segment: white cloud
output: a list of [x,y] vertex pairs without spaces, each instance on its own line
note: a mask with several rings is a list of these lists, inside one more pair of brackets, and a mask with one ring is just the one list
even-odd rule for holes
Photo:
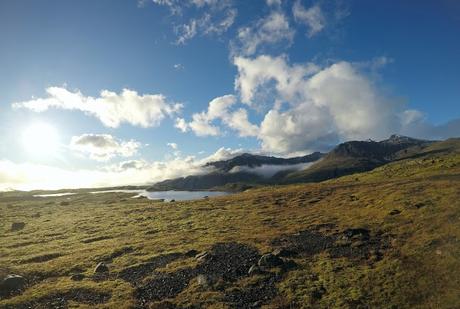
[[259,95],[270,91],[273,95],[273,106],[266,114],[260,126],[258,137],[262,142],[263,150],[279,153],[285,153],[308,150],[321,150],[341,140],[374,138],[380,139],[400,130],[400,106],[385,97],[368,77],[354,67],[353,63],[346,62],[338,62],[327,67],[321,68],[311,63],[290,65],[286,57],[272,57],[264,55],[252,59],[248,58],[236,57],[234,62],[238,69],[238,73],[235,84],[243,102],[257,109]]
[[184,66],[182,64],[178,63],[173,65],[174,69],[179,70],[183,70],[184,68]]
[[244,153],[243,149],[233,149],[229,148],[221,147],[216,152],[209,156],[201,160],[203,165],[208,162],[214,162],[224,160],[228,160],[233,158],[239,155]]
[[233,155],[233,156],[242,151],[222,148],[212,155],[203,159],[197,159],[193,156],[181,157],[175,157],[168,161],[158,161],[150,162],[143,160],[130,160],[111,165],[93,169],[89,169],[73,170],[36,164],[26,163],[17,163],[7,160],[0,160],[0,191],[12,189],[22,190],[43,189],[79,188],[92,187],[104,187],[128,185],[143,185],[152,184],[163,180],[191,175],[203,174],[208,172],[213,169],[202,166],[207,162],[228,158]]
[[215,122],[216,120],[220,120],[224,124],[238,132],[239,136],[244,137],[257,135],[259,127],[249,122],[247,110],[241,108],[235,111],[230,110],[231,107],[236,104],[236,97],[233,95],[226,95],[213,99],[208,106],[208,110],[200,113],[193,114],[191,122],[187,123],[181,119],[176,121],[176,125],[183,133],[189,129],[191,129],[197,136],[217,136],[222,134],[221,130]]
[[247,55],[255,54],[257,50],[263,46],[283,43],[285,45],[289,45],[292,43],[294,35],[294,31],[290,26],[287,18],[281,11],[273,11],[267,16],[259,20],[249,27],[243,27],[238,30],[238,42],[233,44],[234,54]]
[[92,159],[100,161],[106,161],[116,156],[129,157],[135,155],[142,144],[133,140],[126,141],[120,140],[108,134],[84,134],[79,136],[72,136],[70,144],[70,149],[86,154]]
[[168,102],[164,96],[160,94],[148,94],[140,95],[135,91],[127,89],[123,89],[121,93],[117,93],[106,90],[101,91],[100,96],[95,98],[90,96],[85,96],[78,90],[73,92],[61,87],[50,87],[46,89],[48,97],[44,98],[32,99],[28,101],[13,103],[13,108],[25,108],[37,112],[42,112],[52,108],[56,108],[81,111],[97,118],[106,126],[111,127],[117,127],[123,123],[128,123],[135,126],[146,127],[158,126],[165,117],[173,115],[181,110],[183,104]]
[[170,142],[172,143],[167,143],[167,146],[171,147],[173,150],[177,150],[178,148],[178,147],[177,143],[174,143]]
[[319,4],[317,4],[307,9],[303,7],[299,0],[294,3],[292,10],[295,20],[300,23],[305,24],[308,28],[308,36],[311,37],[323,30],[326,24],[326,20]]
[[266,0],[266,4],[269,6],[280,6],[282,1],[280,0]]
[[188,131],[188,126],[184,118],[176,118],[175,123],[175,127],[179,129],[180,131],[184,132],[184,133]]
[[244,172],[256,174],[266,178],[269,178],[280,172],[285,171],[298,171],[303,170],[315,163],[313,162],[309,163],[304,163],[288,165],[270,165],[266,164],[259,166],[254,167],[244,166],[236,166],[230,170],[230,173]]

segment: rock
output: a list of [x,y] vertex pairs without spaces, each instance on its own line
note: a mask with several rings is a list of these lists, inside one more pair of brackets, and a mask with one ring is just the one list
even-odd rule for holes
[[172,199],[168,202],[172,202],[171,203],[176,201],[174,200],[176,199]]
[[401,211],[397,209],[394,209],[390,211],[389,214],[390,215],[397,215],[401,213]]
[[252,265],[249,270],[248,273],[249,276],[258,275],[258,274],[262,274],[264,273],[262,269],[257,265]]
[[11,231],[17,231],[22,230],[25,226],[26,224],[23,222],[13,222],[11,226]]
[[76,281],[80,281],[84,279],[85,277],[85,275],[83,274],[73,274],[70,278],[71,280]]
[[60,203],[61,206],[67,206],[71,204],[67,201],[63,201],[61,202]]
[[350,229],[346,229],[343,233],[344,234],[343,238],[349,240],[353,239],[354,240],[368,240],[370,236],[369,230],[362,228],[348,228]]
[[204,288],[205,288],[205,289],[209,287],[209,281],[207,277],[208,276],[202,275],[198,275],[196,279],[197,279],[198,286],[199,285]]
[[105,263],[101,262],[98,264],[97,265],[94,270],[94,273],[107,273],[109,272],[109,268],[108,267]]
[[265,254],[259,259],[258,264],[261,267],[265,267],[270,268],[277,267],[283,265],[284,261],[280,258],[271,253],[267,253],[269,254]]
[[11,274],[6,276],[3,280],[1,285],[1,289],[3,289],[8,293],[21,290],[25,287],[26,282],[25,278],[19,275],[13,274]]
[[260,308],[262,306],[263,302],[260,300],[255,302],[250,306],[253,308]]
[[36,213],[31,215],[32,218],[38,218],[42,215],[38,212]]
[[185,256],[190,257],[194,257],[198,255],[196,254],[200,253],[196,250],[193,249],[188,251],[185,254]]
[[297,255],[297,252],[283,248],[278,248],[273,251],[272,254],[278,257],[291,257]]
[[207,195],[202,198],[204,199],[209,199],[209,195],[208,197]]

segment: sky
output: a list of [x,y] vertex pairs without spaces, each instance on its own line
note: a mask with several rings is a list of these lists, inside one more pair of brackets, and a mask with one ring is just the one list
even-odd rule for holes
[[452,0],[429,1],[257,0],[79,0],[44,0],[40,1],[2,0],[0,4],[0,189],[70,188],[152,183],[169,178],[206,172],[202,167],[205,162],[227,158],[243,152],[261,153],[286,157],[328,150],[338,143],[350,140],[382,140],[394,133],[429,139],[441,139],[460,136],[460,2]]

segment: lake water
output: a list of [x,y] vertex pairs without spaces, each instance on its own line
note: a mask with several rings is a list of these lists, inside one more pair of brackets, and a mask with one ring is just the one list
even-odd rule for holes
[[48,194],[32,195],[35,197],[58,197],[72,195],[77,194],[75,193],[65,192],[67,193],[62,193]]
[[229,194],[228,192],[210,191],[155,191],[151,192],[143,190],[108,190],[104,191],[95,191],[90,193],[96,194],[103,193],[117,192],[126,193],[132,193],[137,195],[133,197],[147,197],[148,199],[155,200],[163,199],[166,201],[174,200],[178,201],[189,200],[195,200],[204,198],[206,196],[211,197],[216,196],[220,196]]

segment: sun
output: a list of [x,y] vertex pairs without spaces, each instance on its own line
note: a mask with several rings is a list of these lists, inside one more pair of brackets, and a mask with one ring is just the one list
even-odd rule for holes
[[47,123],[40,122],[38,123],[34,123],[30,125],[23,131],[22,138],[22,142],[25,149],[30,153],[34,155],[51,155],[55,153],[58,149],[59,145],[59,137],[58,132],[55,127]]

